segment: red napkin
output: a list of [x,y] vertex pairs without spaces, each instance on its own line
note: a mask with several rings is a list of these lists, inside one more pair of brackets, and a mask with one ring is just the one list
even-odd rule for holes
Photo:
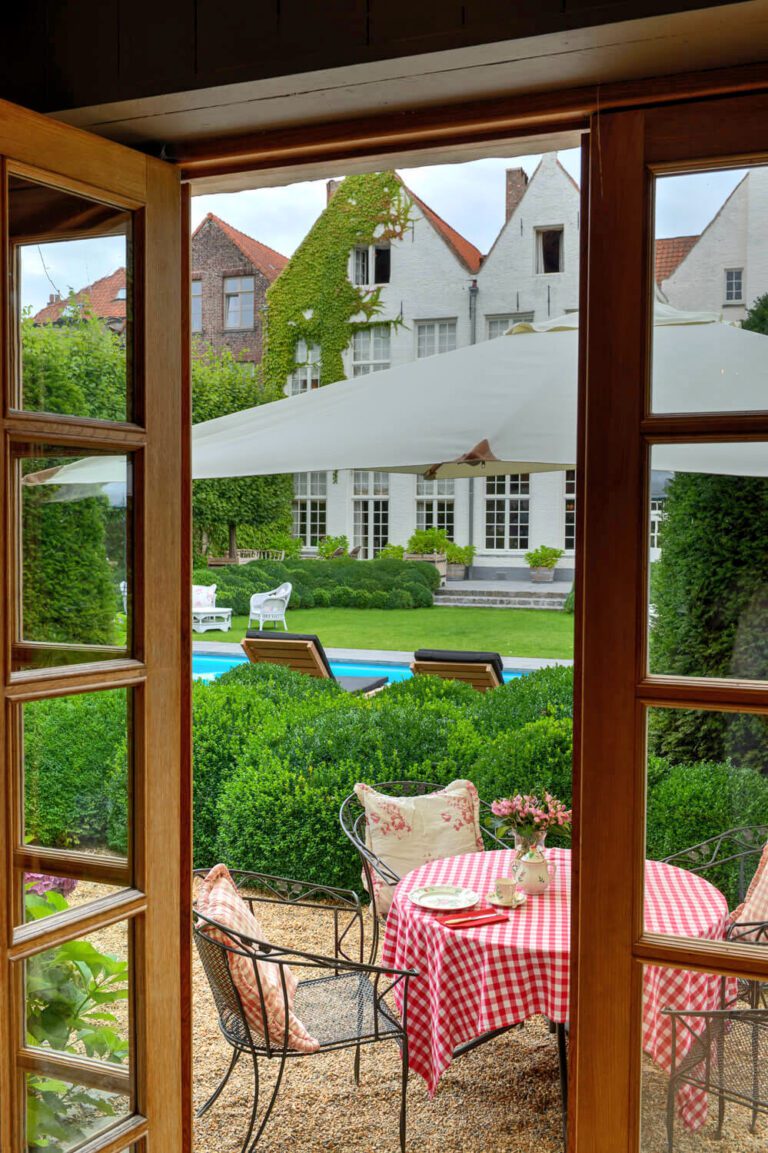
[[508,920],[508,913],[491,910],[481,910],[473,909],[461,912],[442,914],[436,918],[447,928],[454,929],[477,927],[499,923]]

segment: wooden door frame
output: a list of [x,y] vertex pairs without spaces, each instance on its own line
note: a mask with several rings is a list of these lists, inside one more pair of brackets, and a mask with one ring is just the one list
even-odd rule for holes
[[645,733],[647,708],[656,705],[768,712],[768,684],[651,676],[646,674],[648,559],[646,509],[649,501],[650,444],[679,438],[717,440],[749,436],[768,439],[768,414],[651,415],[649,402],[653,269],[652,203],[655,174],[701,166],[730,167],[768,158],[768,98],[742,96],[674,107],[600,114],[592,122],[589,211],[589,259],[585,274],[583,417],[578,451],[584,489],[578,606],[581,623],[575,753],[579,816],[572,988],[579,1011],[572,1064],[571,1147],[597,1153],[635,1153],[639,1147],[642,989],[643,965],[656,963],[768,980],[768,958],[743,945],[654,937],[643,932],[643,895],[645,847]]
[[[17,1068],[29,1068],[30,1055],[13,1051],[11,1038],[24,1035],[19,974],[20,960],[42,948],[124,919],[132,925],[132,982],[140,1008],[135,1023],[137,1061],[131,1071],[137,1110],[87,1147],[117,1153],[128,1147],[191,1148],[190,914],[191,910],[191,623],[188,610],[191,561],[188,281],[188,216],[182,213],[179,175],[173,166],[0,101],[0,227],[0,276],[8,284],[6,166],[58,187],[134,210],[147,257],[134,266],[145,331],[134,347],[142,395],[133,422],[100,422],[11,410],[11,326],[4,296],[0,315],[2,398],[0,413],[0,496],[4,541],[0,627],[0,778],[4,785],[0,806],[0,1094],[0,1147],[4,1153],[21,1149],[23,1125]],[[134,525],[138,630],[135,652],[123,660],[75,666],[10,672],[10,610],[15,590],[8,553],[12,520],[9,449],[12,438],[47,443],[136,451],[139,488],[148,498]],[[67,915],[14,928],[14,862],[28,868],[26,850],[11,843],[18,791],[9,780],[9,759],[16,749],[7,722],[22,701],[131,685],[138,699],[133,729],[137,744],[133,858],[127,864],[129,888]],[[125,869],[115,867],[119,885],[125,883]]]

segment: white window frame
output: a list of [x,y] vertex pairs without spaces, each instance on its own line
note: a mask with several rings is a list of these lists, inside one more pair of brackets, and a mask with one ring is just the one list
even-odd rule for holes
[[306,473],[295,473],[293,477],[294,496],[292,505],[293,521],[293,535],[299,538],[305,547],[316,547],[320,539],[327,535],[327,473],[323,471]]
[[353,546],[361,549],[360,556],[364,559],[372,559],[389,541],[389,475],[383,472],[362,470],[353,470]]
[[447,478],[428,480],[422,476],[417,476],[416,529],[441,528],[445,530],[449,539],[453,542],[455,535],[455,480]]
[[649,548],[659,550],[660,548],[660,535],[661,527],[666,515],[665,511],[666,497],[651,498],[650,504],[649,527]]
[[320,346],[315,344],[307,345],[306,341],[302,339],[297,343],[296,352],[296,366],[289,379],[287,391],[290,396],[298,395],[319,388],[321,367],[320,362],[321,351]]
[[202,278],[196,278],[191,281],[190,310],[190,325],[192,333],[200,333],[203,331],[202,310]]
[[388,369],[391,364],[391,332],[389,324],[382,324],[356,330],[353,335],[352,346],[352,375],[356,377]]
[[[486,477],[484,499],[485,550],[489,552],[524,552],[528,550],[530,538],[530,474]],[[489,534],[489,518],[492,513],[494,518],[492,525],[494,531]],[[500,535],[503,543],[496,543]],[[517,522],[513,527],[513,516]],[[497,531],[500,524],[501,534]]]
[[[223,278],[224,329],[228,331],[249,330],[254,329],[255,319],[255,278],[251,276],[227,276]],[[237,323],[230,323],[230,301],[237,301],[236,317]]]
[[419,359],[455,350],[457,346],[457,317],[428,320],[419,320],[415,322],[416,358]]
[[528,311],[486,316],[486,339],[492,340],[504,335],[511,326],[518,323],[533,323],[535,315],[534,311]]
[[[744,303],[744,271],[743,267],[736,267],[724,269],[724,305],[739,305]],[[733,286],[729,278],[738,274],[739,296],[733,295]]]
[[[560,275],[565,269],[565,230],[564,225],[549,225],[535,228],[535,271],[537,275]],[[550,233],[560,233],[559,261],[560,267],[556,270],[546,272],[544,266],[544,236]]]
[[567,553],[575,553],[576,539],[576,518],[577,514],[576,503],[576,469],[566,470],[564,477],[564,548]]
[[[352,251],[350,265],[350,280],[356,287],[369,287],[388,284],[391,279],[391,245],[387,242],[380,242],[367,245],[356,245]],[[389,274],[387,278],[380,280],[376,278],[376,254],[378,250],[387,250],[390,254]]]

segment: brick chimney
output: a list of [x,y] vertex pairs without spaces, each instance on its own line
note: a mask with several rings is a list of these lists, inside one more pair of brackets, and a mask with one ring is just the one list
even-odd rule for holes
[[528,182],[528,178],[523,168],[520,167],[506,170],[506,209],[505,222],[510,219],[524,195]]
[[326,204],[330,203],[331,198],[336,192],[342,183],[343,179],[329,179],[326,184],[327,194],[327,199]]

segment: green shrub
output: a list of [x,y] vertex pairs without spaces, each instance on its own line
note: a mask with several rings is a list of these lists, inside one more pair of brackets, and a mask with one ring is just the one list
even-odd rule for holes
[[[106,845],[116,787],[110,780],[122,758],[121,770],[125,780],[125,756],[127,725],[127,697],[124,688],[35,701],[24,706],[24,729],[25,832],[29,838],[45,846]],[[112,843],[116,838],[115,825],[120,822],[118,816],[113,819]]]
[[405,552],[404,546],[392,544],[388,543],[385,547],[381,549],[374,559],[379,560],[386,560],[390,559],[399,560],[403,560]]
[[347,536],[342,534],[337,536],[327,536],[320,541],[317,547],[318,555],[324,559],[328,559],[332,557],[334,552],[340,548],[344,549],[346,554],[349,550],[349,540]]
[[563,604],[562,612],[574,614],[575,610],[575,588],[572,586]]
[[[738,768],[731,764],[704,762],[663,766],[663,762],[656,761],[649,777],[647,828],[648,857],[661,859],[738,826],[756,824],[768,824],[768,778],[751,768]],[[732,863],[707,872],[706,877],[727,896],[731,909],[738,901],[738,865]]]
[[387,608],[388,593],[383,590],[376,590],[370,594],[370,601],[368,607],[381,610]]
[[429,555],[434,554],[445,555],[450,542],[445,529],[434,528],[420,529],[415,531],[408,540],[407,549],[409,553]]
[[475,708],[476,722],[481,731],[492,737],[500,733],[516,730],[536,720],[547,717],[558,719],[573,717],[573,673],[569,666],[553,666],[536,670],[526,675],[514,679],[496,689],[483,694],[476,693],[477,701]]
[[409,609],[414,608],[414,599],[409,591],[402,589],[394,589],[387,595],[386,609]]
[[557,718],[549,716],[529,723],[518,730],[499,733],[490,744],[486,744],[475,765],[473,779],[482,797],[489,800],[519,793],[540,794],[546,789],[570,806],[572,798],[572,721],[567,717]]
[[329,607],[331,603],[331,594],[329,590],[325,588],[318,588],[313,591],[314,601],[315,608],[320,608]]
[[459,546],[453,542],[449,541],[446,547],[446,558],[449,564],[459,564],[468,567],[472,565],[476,551],[476,546],[472,545]]

